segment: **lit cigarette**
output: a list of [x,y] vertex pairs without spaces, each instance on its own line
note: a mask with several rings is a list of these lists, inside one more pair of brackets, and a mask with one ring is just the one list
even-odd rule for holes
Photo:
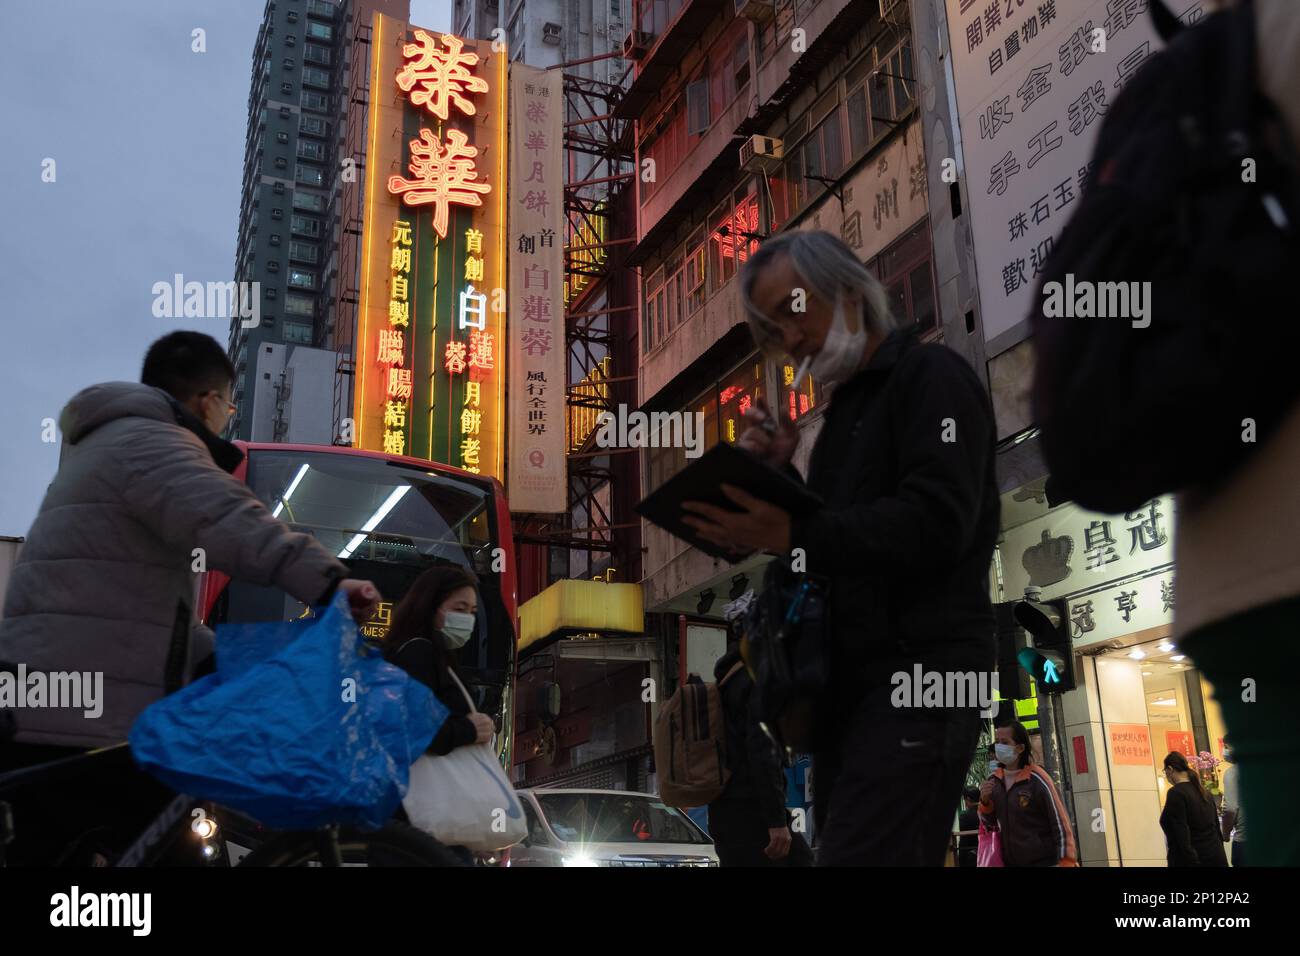
[[808,356],[803,361],[798,369],[792,384],[792,390],[798,391],[810,367],[812,356]]

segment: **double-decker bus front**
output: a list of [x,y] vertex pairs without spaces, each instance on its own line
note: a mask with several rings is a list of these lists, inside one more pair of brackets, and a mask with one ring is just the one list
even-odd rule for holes
[[[385,598],[375,616],[361,628],[368,639],[385,635],[393,608],[421,573],[432,566],[452,564],[472,570],[480,579],[480,602],[475,635],[455,654],[458,669],[480,711],[498,720],[498,753],[509,768],[511,753],[516,600],[509,516],[501,486],[494,480],[435,463],[342,447],[238,443],[248,456],[234,475],[247,483],[274,515],[297,531],[310,534],[348,566],[352,577],[373,581]],[[309,608],[279,589],[235,581],[214,573],[206,575],[203,606],[207,623],[289,620],[308,615]]]

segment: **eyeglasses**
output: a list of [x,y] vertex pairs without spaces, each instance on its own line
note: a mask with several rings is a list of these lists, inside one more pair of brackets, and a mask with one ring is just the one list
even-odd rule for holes
[[[233,415],[237,410],[237,406],[232,401],[223,399],[228,411],[228,413]],[[207,395],[216,395],[220,396],[220,392],[214,391],[209,391],[200,394],[200,398]]]

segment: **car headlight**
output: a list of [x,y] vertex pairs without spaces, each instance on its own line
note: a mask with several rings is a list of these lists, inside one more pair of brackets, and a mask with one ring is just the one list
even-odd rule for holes
[[563,857],[563,865],[566,867],[598,867],[600,864],[592,857],[584,853],[577,853],[572,855]]

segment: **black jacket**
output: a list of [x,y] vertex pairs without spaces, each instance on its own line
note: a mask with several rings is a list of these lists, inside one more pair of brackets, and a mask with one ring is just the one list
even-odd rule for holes
[[1168,845],[1167,866],[1227,867],[1228,863],[1223,846],[1217,812],[1194,783],[1189,781],[1177,784],[1168,792],[1160,820]]
[[835,645],[835,702],[842,707],[858,699],[865,689],[888,685],[891,675],[918,662],[927,670],[988,670],[994,664],[994,627],[988,576],[999,528],[999,502],[994,467],[995,426],[989,398],[973,370],[961,356],[942,345],[920,344],[912,334],[895,331],[877,350],[866,368],[834,390],[810,459],[806,484],[827,502],[826,507],[792,523],[791,547],[804,549],[807,571],[830,578],[829,608]]
[[[743,666],[721,686],[726,736],[726,763],[731,775],[722,794],[710,807],[710,820],[744,803],[745,816],[760,818],[767,829],[787,826],[785,803],[785,777],[780,760],[772,743],[759,727],[759,721],[751,705],[752,678]],[[741,658],[738,650],[733,650],[719,659],[715,666],[714,677],[719,683]]]
[[393,651],[388,660],[401,668],[431,689],[442,704],[447,707],[449,714],[427,749],[427,753],[442,756],[457,747],[473,743],[476,737],[476,730],[468,715],[470,711],[469,703],[459,687],[445,671],[440,651],[429,638],[411,638]]

